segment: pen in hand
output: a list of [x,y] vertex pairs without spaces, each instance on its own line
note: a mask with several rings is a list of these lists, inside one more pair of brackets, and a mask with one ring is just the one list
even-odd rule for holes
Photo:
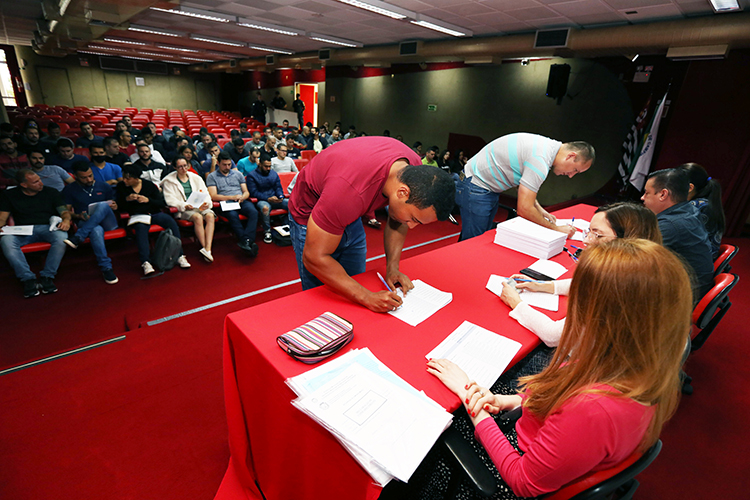
[[391,288],[384,279],[382,275],[378,272],[377,271],[377,275],[381,281],[388,291],[393,292],[393,291]]

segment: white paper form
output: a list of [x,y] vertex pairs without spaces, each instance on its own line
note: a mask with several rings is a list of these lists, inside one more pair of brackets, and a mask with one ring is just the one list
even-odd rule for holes
[[109,202],[107,201],[102,201],[98,202],[94,202],[89,204],[87,208],[87,212],[89,216],[93,215],[95,211],[99,208],[100,205],[107,205],[109,208]]
[[228,211],[239,210],[240,208],[240,203],[235,201],[220,201],[220,206],[222,211]]
[[0,234],[5,235],[16,235],[20,236],[33,235],[33,225],[19,225],[9,226],[5,225],[0,230]]
[[544,259],[540,259],[528,267],[528,268],[548,276],[554,279],[557,279],[568,271],[566,267],[556,262]]
[[428,360],[432,358],[444,358],[453,362],[466,372],[470,379],[485,387],[491,387],[521,348],[521,344],[512,340],[468,322],[464,321],[460,326],[426,356]]
[[435,407],[357,364],[352,364],[331,381],[307,396],[294,401],[293,404],[319,422],[336,435],[360,448],[388,472],[404,482],[408,480],[440,435],[451,423],[452,415]]
[[128,222],[128,226],[129,226],[136,223],[141,223],[149,225],[151,224],[151,216],[147,214],[139,214],[135,215],[131,215],[129,220]]
[[583,231],[587,230],[590,226],[590,222],[583,219],[557,219],[556,226],[572,225],[578,229],[570,239],[576,241],[584,241]]
[[[532,292],[528,290],[519,290],[519,295],[522,301],[532,306],[552,311],[558,311],[559,307],[559,297],[558,295],[541,292]],[[508,280],[508,278],[496,275],[491,275],[486,286],[486,288],[495,294],[499,297],[501,296],[504,282]]]
[[412,326],[416,326],[431,316],[452,301],[452,294],[448,292],[444,292],[427,284],[420,280],[415,280],[412,282],[415,287],[404,296],[400,288],[395,291],[403,300],[403,304],[397,310],[387,312],[397,318]]
[[199,191],[192,191],[190,196],[186,201],[186,205],[189,205],[197,209],[203,204],[208,202],[210,206],[210,197],[207,192]]

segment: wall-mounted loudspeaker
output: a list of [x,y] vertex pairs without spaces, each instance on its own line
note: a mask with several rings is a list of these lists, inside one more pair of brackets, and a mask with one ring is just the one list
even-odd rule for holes
[[571,67],[567,64],[553,64],[550,68],[546,93],[549,98],[557,99],[557,105],[561,104],[563,97],[566,95]]

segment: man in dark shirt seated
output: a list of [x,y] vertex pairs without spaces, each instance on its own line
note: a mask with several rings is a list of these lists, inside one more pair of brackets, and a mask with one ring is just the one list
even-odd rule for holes
[[261,216],[261,224],[264,231],[264,243],[272,243],[272,239],[270,223],[270,211],[273,209],[288,209],[288,200],[285,198],[278,173],[271,168],[271,158],[265,154],[261,154],[257,169],[253,170],[246,176],[247,186],[250,197],[258,199],[257,208]]
[[17,145],[11,136],[0,136],[0,187],[3,187],[15,184],[15,173],[21,169],[30,167],[28,157],[17,149]]
[[119,281],[113,270],[111,260],[108,256],[105,245],[104,232],[113,230],[117,228],[117,220],[113,210],[117,210],[117,205],[114,199],[115,193],[112,187],[105,182],[96,181],[91,166],[86,162],[78,162],[73,165],[75,182],[67,186],[63,191],[63,198],[77,225],[77,232],[63,241],[74,250],[88,238],[103,276],[105,283],[114,284]]
[[87,122],[83,122],[80,124],[81,136],[76,141],[76,147],[81,148],[88,148],[92,142],[101,142],[104,138],[94,135],[92,126]]
[[226,144],[224,151],[228,153],[232,159],[235,164],[239,162],[243,158],[248,155],[244,150],[244,142],[241,137],[237,136],[231,142]]
[[39,144],[44,149],[45,155],[57,154],[57,142],[61,136],[61,127],[57,123],[53,122],[49,122],[47,129],[47,136],[41,139]]
[[[29,169],[21,169],[16,176],[18,188],[7,190],[0,196],[0,229],[7,225],[9,216],[13,216],[16,226],[33,226],[31,235],[4,234],[0,238],[0,245],[4,254],[23,286],[24,297],[28,298],[39,295],[39,290],[46,294],[56,292],[57,288],[53,281],[66,249],[64,241],[67,237],[67,232],[70,227],[71,215],[64,203],[61,193],[53,188],[44,186],[39,176]],[[40,240],[51,244],[39,281],[31,270],[20,247]]]
[[103,144],[106,157],[105,161],[121,167],[125,165],[125,163],[130,163],[130,160],[128,156],[120,151],[118,140],[114,137],[110,136],[104,139]]
[[252,134],[248,131],[248,128],[247,123],[243,122],[239,124],[240,132],[240,137],[243,138],[251,138]]
[[29,123],[24,130],[18,145],[19,150],[26,154],[33,149],[40,145],[41,135],[36,123]]
[[47,163],[60,166],[61,167],[70,173],[72,173],[72,164],[78,161],[86,161],[90,160],[86,156],[80,155],[74,153],[74,145],[71,139],[63,137],[58,140],[57,144],[58,154],[49,157]]
[[678,168],[654,171],[649,175],[642,198],[644,205],[656,214],[664,246],[676,253],[689,265],[693,282],[694,301],[697,303],[713,286],[713,263],[708,235],[699,217],[699,210],[687,201],[689,189],[689,177],[686,171]]

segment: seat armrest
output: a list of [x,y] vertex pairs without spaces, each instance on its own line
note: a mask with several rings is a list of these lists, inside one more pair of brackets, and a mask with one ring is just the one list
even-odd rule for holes
[[449,427],[441,436],[440,441],[448,455],[456,465],[460,468],[462,473],[472,482],[477,490],[488,497],[492,496],[497,490],[497,484],[494,476],[476,453],[469,442],[466,441],[459,431],[453,427]]

